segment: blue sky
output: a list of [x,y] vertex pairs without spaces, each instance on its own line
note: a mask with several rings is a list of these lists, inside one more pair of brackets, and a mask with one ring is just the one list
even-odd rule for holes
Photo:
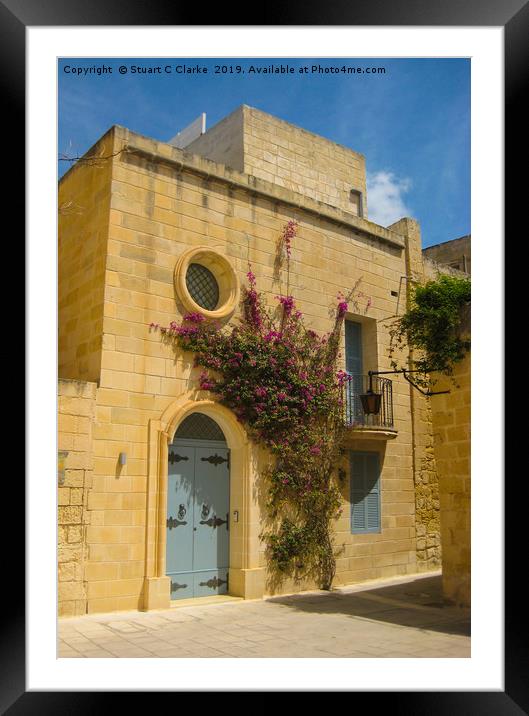
[[[210,127],[243,103],[270,113],[364,154],[368,176],[368,218],[385,226],[403,216],[412,216],[421,223],[423,247],[470,234],[470,59],[293,59],[267,58],[177,59],[90,58],[59,60],[58,76],[59,96],[58,152],[72,156],[82,155],[112,124],[120,124],[134,131],[166,142],[204,111]],[[318,74],[310,72],[311,65],[326,67],[385,67],[385,74]],[[250,65],[265,67],[271,64],[295,67],[294,74],[249,74]],[[172,74],[130,74],[131,65],[163,68],[168,64],[174,68]],[[77,68],[112,67],[112,73],[79,75],[64,71],[67,65]],[[175,74],[174,67],[179,65],[208,67],[208,74]],[[245,73],[213,74],[217,64],[245,68]],[[68,162],[59,162],[60,175],[68,169]],[[129,72],[123,75],[118,72],[119,65],[127,65]],[[299,68],[307,65],[310,73],[300,75]]]

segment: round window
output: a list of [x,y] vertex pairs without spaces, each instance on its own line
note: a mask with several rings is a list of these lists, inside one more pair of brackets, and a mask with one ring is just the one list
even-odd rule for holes
[[191,247],[181,255],[176,262],[174,275],[176,295],[181,304],[184,311],[199,312],[207,318],[213,320],[220,320],[228,318],[232,315],[238,304],[240,291],[238,278],[230,261],[227,257],[205,246]]
[[207,310],[215,310],[218,304],[219,298],[219,287],[214,275],[209,269],[202,265],[197,263],[191,263],[186,273],[186,285],[190,295],[199,306]]

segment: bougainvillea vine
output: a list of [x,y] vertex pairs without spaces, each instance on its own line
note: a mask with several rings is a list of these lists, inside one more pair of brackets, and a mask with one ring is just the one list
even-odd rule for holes
[[[270,565],[279,576],[312,577],[325,589],[331,588],[336,568],[331,525],[341,512],[338,473],[340,465],[340,448],[344,433],[343,385],[349,379],[346,373],[338,369],[338,354],[342,322],[348,309],[347,301],[340,296],[331,331],[322,337],[306,327],[301,313],[291,295],[277,295],[279,311],[270,309],[258,289],[256,276],[249,266],[246,286],[242,293],[242,310],[239,322],[222,327],[207,320],[199,313],[186,314],[180,326],[174,322],[162,329],[165,339],[174,342],[176,348],[194,353],[196,365],[202,368],[198,382],[200,388],[213,394],[220,403],[232,410],[254,440],[269,449],[271,457],[270,467],[262,477],[267,483],[268,521],[261,535],[266,544]],[[288,261],[297,224],[289,222],[281,234]],[[151,323],[153,331],[161,328]]]

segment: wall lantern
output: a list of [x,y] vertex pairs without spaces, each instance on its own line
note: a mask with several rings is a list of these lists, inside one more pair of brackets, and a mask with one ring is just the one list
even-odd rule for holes
[[365,414],[371,414],[378,415],[380,411],[382,394],[373,392],[372,385],[372,373],[370,370],[369,375],[369,387],[367,393],[360,395],[363,410]]
[[450,393],[449,390],[433,392],[424,390],[415,383],[409,378],[408,373],[421,372],[425,372],[416,370],[399,369],[390,371],[368,371],[369,381],[369,387],[366,393],[359,396],[361,401],[363,409],[365,414],[371,414],[378,415],[380,411],[382,395],[373,391],[372,379],[373,375],[381,375],[402,373],[405,379],[417,390],[424,395],[429,396]]

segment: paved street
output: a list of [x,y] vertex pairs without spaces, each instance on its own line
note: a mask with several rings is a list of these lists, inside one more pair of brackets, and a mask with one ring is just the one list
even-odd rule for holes
[[338,589],[328,592],[306,592],[302,594],[249,601],[233,600],[179,606],[153,612],[124,612],[59,619],[59,657],[128,657],[214,658],[283,657],[295,658],[380,657],[443,658],[470,657],[470,611],[442,604],[441,576],[427,576],[402,578]]

